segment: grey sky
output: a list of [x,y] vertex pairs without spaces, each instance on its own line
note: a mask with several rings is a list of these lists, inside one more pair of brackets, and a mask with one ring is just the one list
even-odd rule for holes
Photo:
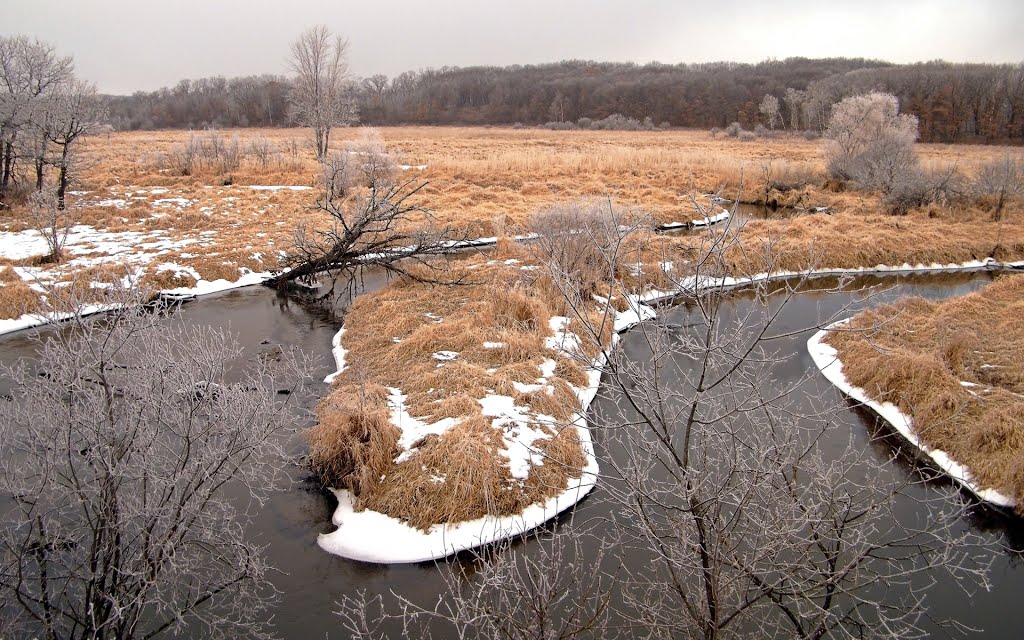
[[127,93],[172,85],[182,78],[286,72],[287,45],[305,28],[320,22],[349,38],[351,71],[360,76],[442,66],[529,64],[571,59],[675,63],[725,60],[755,62],[769,58],[848,56],[910,62],[937,59],[980,62],[1024,62],[1024,3],[1019,0],[860,0],[856,1],[788,0],[757,2],[750,0],[635,0],[624,2],[569,0],[519,0],[511,3],[474,0],[367,1],[309,0],[0,0],[0,34],[24,33],[55,43],[62,53],[73,55],[80,77],[96,82],[102,92]]

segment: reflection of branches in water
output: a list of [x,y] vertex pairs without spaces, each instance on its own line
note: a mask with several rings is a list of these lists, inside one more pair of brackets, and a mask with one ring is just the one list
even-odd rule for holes
[[1009,564],[1014,567],[1024,566],[1024,527],[1021,522],[1021,518],[1009,510],[983,504],[979,504],[969,508],[964,521],[974,529],[997,536],[1001,539],[1000,544],[1009,559]]

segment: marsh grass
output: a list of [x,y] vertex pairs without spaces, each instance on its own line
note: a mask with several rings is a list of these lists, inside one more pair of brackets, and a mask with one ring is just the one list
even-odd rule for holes
[[847,379],[875,399],[892,402],[914,420],[914,429],[928,446],[946,451],[952,458],[968,467],[980,486],[993,487],[1016,499],[1020,513],[1024,509],[1024,460],[1024,366],[1019,355],[1024,352],[1024,277],[1006,276],[978,292],[937,303],[914,297],[856,315],[851,322],[850,331],[834,332],[826,340],[838,350]]
[[[361,365],[347,368],[318,407],[319,424],[310,434],[314,468],[325,482],[350,489],[357,497],[357,506],[382,512],[424,529],[435,523],[469,521],[486,515],[507,516],[563,491],[571,477],[578,477],[586,460],[573,428],[563,428],[582,407],[569,383],[581,385],[589,381],[577,364],[544,348],[552,310],[534,285],[540,274],[525,248],[505,243],[497,254],[481,255],[451,262],[448,278],[466,283],[458,285],[429,285],[405,278],[380,291],[357,298],[347,314],[344,341],[348,361]],[[536,418],[531,427],[548,434],[534,444],[544,463],[531,469],[525,481],[513,477],[503,450],[502,429],[484,414],[480,400],[489,395],[507,395]],[[440,435],[429,435],[413,445],[411,454],[396,463],[398,432],[390,423],[382,428],[389,411],[384,390],[400,388],[410,415],[429,424],[451,417],[456,423]],[[555,358],[555,374],[542,389],[523,392],[520,385],[535,385],[541,376],[541,364]],[[437,359],[440,352],[456,352],[454,359]],[[555,426],[542,421],[541,415],[556,419]],[[358,391],[364,388],[376,389],[372,394]],[[374,434],[381,427],[387,435]]]

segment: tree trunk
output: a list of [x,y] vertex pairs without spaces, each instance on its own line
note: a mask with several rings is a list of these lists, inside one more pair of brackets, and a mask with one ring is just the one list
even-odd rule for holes
[[61,160],[59,170],[59,176],[57,192],[57,208],[59,212],[65,210],[65,196],[68,183],[68,170],[69,164],[68,149],[68,145],[63,145]]

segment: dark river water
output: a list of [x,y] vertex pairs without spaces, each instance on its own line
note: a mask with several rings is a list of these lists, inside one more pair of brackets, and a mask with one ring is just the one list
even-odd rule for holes
[[[315,486],[298,463],[291,468],[292,482],[281,486],[249,531],[254,539],[267,546],[269,563],[280,571],[272,580],[281,594],[271,622],[278,635],[285,638],[345,638],[335,611],[338,600],[361,589],[373,594],[395,591],[420,602],[433,602],[441,590],[445,563],[389,566],[353,562],[324,553],[316,544],[317,533],[330,531],[334,500]],[[334,369],[330,342],[341,323],[337,314],[279,299],[274,292],[261,286],[207,296],[182,306],[178,313],[194,323],[229,328],[247,349],[246,358],[274,345],[293,345],[320,358],[315,377],[317,382]],[[1024,589],[1024,527],[1017,517],[979,506],[962,525],[980,531],[1002,547],[992,573],[993,588],[967,599],[955,586],[939,584],[927,596],[928,607],[983,631],[986,638],[1024,637],[1024,613],[1019,606]],[[779,330],[800,328],[828,318],[845,305],[872,305],[910,294],[939,298],[962,294],[977,289],[992,279],[987,273],[855,279],[856,292],[802,294],[785,309]],[[809,332],[788,339],[779,347],[793,356],[778,364],[774,376],[798,378],[814,366],[805,346]],[[835,434],[844,441],[852,431],[877,455],[888,457],[893,451],[869,441],[868,430],[876,428],[871,414],[849,407],[841,422],[850,432]],[[24,333],[0,338],[0,362],[32,357],[34,345]],[[577,517],[599,518],[609,511],[599,482],[597,489],[577,508]],[[836,401],[843,401],[822,376],[817,375],[806,393],[833,394]],[[690,310],[683,303],[665,311],[672,323],[686,324]],[[913,491],[950,492],[957,491],[948,481],[936,480]],[[622,342],[627,354],[643,352],[638,340],[627,333]],[[310,410],[326,387],[315,383],[303,405]],[[739,291],[728,302],[740,311],[752,298]],[[899,457],[893,464],[893,474],[914,472]],[[913,493],[897,505],[898,510],[913,511]],[[300,433],[291,440],[297,455],[305,450]],[[597,403],[614,403],[614,397],[598,397]]]

